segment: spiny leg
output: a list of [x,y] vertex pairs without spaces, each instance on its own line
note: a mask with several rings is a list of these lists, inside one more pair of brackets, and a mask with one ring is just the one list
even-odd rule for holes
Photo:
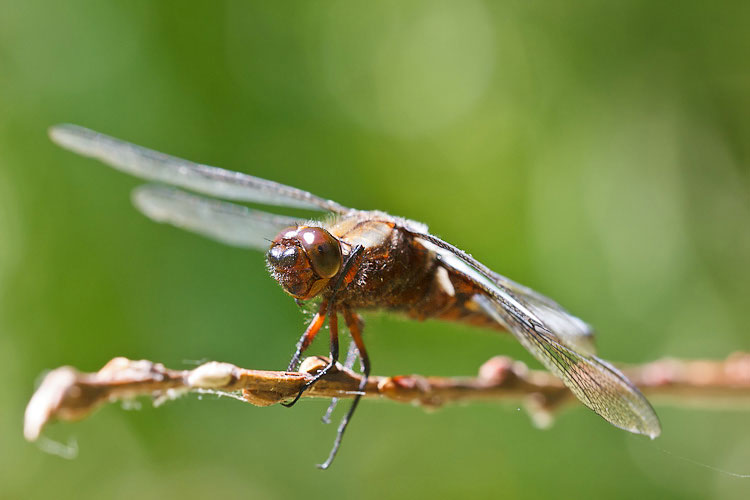
[[302,387],[294,399],[288,403],[280,403],[284,406],[288,408],[293,406],[300,398],[305,391],[321,378],[324,376],[334,367],[338,360],[339,352],[338,327],[338,316],[336,311],[333,307],[329,307],[329,316],[330,348],[330,358],[328,364],[321,370],[309,381]]
[[337,430],[337,435],[332,448],[327,459],[323,464],[317,466],[322,469],[326,469],[330,466],[336,455],[340,446],[345,431],[353,414],[356,409],[366,385],[370,372],[371,365],[369,359],[362,337],[362,328],[363,324],[361,318],[349,308],[345,308],[343,312],[346,324],[351,334],[353,342],[359,352],[361,365],[363,374],[358,391],[354,398],[351,406],[348,412],[342,419]]
[[[308,382],[302,387],[296,397],[290,403],[281,403],[283,406],[290,407],[294,405],[300,398],[304,392],[333,368],[338,360],[338,345],[337,313],[334,306],[335,302],[336,294],[354,267],[353,267],[364,250],[363,245],[357,245],[347,257],[332,289],[331,295],[327,303],[328,308],[330,339],[330,358],[329,363]],[[292,361],[298,360],[301,355],[301,350],[299,355],[295,354]]]
[[[346,359],[345,357],[344,368],[348,369],[352,369],[356,360],[358,356],[358,351],[354,342],[352,340],[349,344]],[[334,397],[322,418],[322,421],[326,424],[330,424],[331,422],[330,418],[337,405],[339,398]]]
[[[350,370],[353,369],[355,361],[358,357],[358,351],[353,341],[350,341],[348,346],[347,355],[343,367]],[[330,424],[331,422],[330,418],[337,405],[339,398],[333,397],[330,404],[325,413],[321,419],[325,424]]]
[[323,301],[320,306],[318,311],[297,343],[296,350],[288,366],[287,371],[296,371],[299,366],[301,356],[307,348],[308,348],[323,325],[327,314],[328,305],[326,301]]

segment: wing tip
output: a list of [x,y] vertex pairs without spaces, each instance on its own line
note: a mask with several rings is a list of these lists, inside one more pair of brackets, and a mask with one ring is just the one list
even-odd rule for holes
[[646,432],[643,434],[648,436],[651,440],[653,440],[660,436],[662,431],[660,423],[658,419],[654,413],[654,415],[656,418],[655,425],[650,429]]
[[135,207],[138,210],[148,217],[158,222],[164,222],[168,219],[157,201],[164,198],[165,191],[169,189],[156,185],[146,184],[134,188],[131,193],[131,202]]
[[656,439],[660,436],[662,431],[661,424],[657,415],[653,409],[647,414],[639,413],[636,420],[624,421],[613,417],[605,412],[602,412],[594,408],[589,406],[583,403],[596,414],[609,424],[616,428],[633,434],[645,436],[652,440]]
[[653,416],[655,420],[647,421],[642,423],[642,425],[634,429],[630,429],[631,432],[642,435],[646,436],[652,440],[653,440],[660,436],[662,431],[661,426],[655,414]]
[[81,154],[86,155],[86,150],[85,146],[82,142],[82,140],[90,139],[92,134],[96,134],[93,131],[77,125],[66,123],[54,125],[48,128],[48,136],[52,142],[65,149]]
[[67,132],[71,124],[55,124],[57,125],[50,126],[47,131],[48,136],[52,142],[60,146],[66,147],[65,146],[67,138]]
[[614,426],[632,433],[645,436],[653,440],[660,436],[662,431],[661,424],[658,416],[645,398],[641,395],[649,407],[647,413],[643,407],[638,414],[638,421],[629,425],[615,421],[605,415],[598,414],[608,422]]

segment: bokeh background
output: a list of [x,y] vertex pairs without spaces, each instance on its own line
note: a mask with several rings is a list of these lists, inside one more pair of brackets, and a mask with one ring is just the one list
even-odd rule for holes
[[[689,462],[750,474],[750,412],[657,407],[665,432],[655,443],[621,432],[579,407],[563,413],[550,431],[537,430],[518,407],[487,404],[448,407],[433,413],[385,402],[362,403],[333,469],[323,473],[314,467],[328,452],[335,429],[320,422],[325,401],[304,401],[293,409],[257,408],[227,399],[187,397],[155,409],[146,400],[137,411],[111,404],[81,423],[52,425],[46,438],[80,447],[77,459],[60,459],[21,439],[22,413],[41,373],[63,364],[94,371],[115,355],[153,359],[175,368],[212,358],[254,368],[283,369],[304,326],[304,317],[268,276],[260,254],[230,248],[147,220],[130,207],[129,192],[138,181],[52,146],[45,129],[58,122],[77,123],[163,151],[294,185],[358,208],[379,209],[427,222],[435,233],[470,252],[496,270],[549,295],[597,327],[602,356],[615,361],[640,362],[664,356],[718,357],[750,348],[750,180],[747,173],[750,150],[750,11],[747,2],[601,2],[361,1],[258,3],[239,1],[195,2],[0,1],[0,410],[0,498],[456,498],[747,498],[750,482]],[[531,361],[513,339],[449,324],[411,322],[369,315],[366,335],[376,374],[472,375],[487,358],[500,353]]]

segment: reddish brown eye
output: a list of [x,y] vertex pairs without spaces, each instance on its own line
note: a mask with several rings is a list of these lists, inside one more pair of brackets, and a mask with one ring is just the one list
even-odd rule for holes
[[336,275],[340,269],[342,264],[342,257],[341,248],[337,239],[325,230],[317,227],[307,227],[299,230],[297,237],[309,259],[315,273],[322,278],[330,278]]

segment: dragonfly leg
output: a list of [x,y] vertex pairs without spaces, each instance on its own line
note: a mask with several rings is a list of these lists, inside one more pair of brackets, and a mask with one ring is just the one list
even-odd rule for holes
[[337,312],[331,309],[329,312],[330,349],[330,358],[328,364],[314,376],[311,380],[304,384],[294,399],[290,402],[281,404],[288,408],[293,406],[301,397],[305,390],[309,389],[312,385],[329,372],[335,365],[338,360],[339,352],[338,329],[338,321]]
[[353,342],[359,352],[361,366],[363,374],[359,387],[358,392],[354,397],[352,404],[347,413],[342,419],[337,430],[337,435],[328,457],[324,463],[318,465],[319,468],[326,469],[330,466],[338,451],[345,431],[358,405],[367,382],[370,373],[371,365],[369,359],[362,337],[362,329],[363,323],[360,317],[349,308],[345,308],[343,312],[346,323],[350,331]]
[[[349,344],[346,359],[345,357],[344,368],[348,369],[352,369],[356,360],[358,357],[358,351],[354,342],[352,340]],[[334,397],[322,418],[323,423],[328,424],[332,423],[330,418],[337,405],[339,398]]]
[[[346,277],[352,269],[358,258],[364,250],[363,246],[357,245],[348,256],[335,283],[330,297],[327,303],[328,308],[330,339],[330,358],[329,363],[301,388],[299,392],[291,402],[281,404],[286,407],[292,407],[300,398],[305,390],[309,389],[312,385],[334,368],[339,356],[338,327],[338,319],[336,310],[334,305],[336,294],[342,285]],[[293,357],[292,361],[296,361]]]
[[296,371],[299,366],[301,356],[310,345],[323,325],[326,317],[328,306],[326,301],[323,301],[318,311],[297,343],[296,350],[288,366],[287,371]]

